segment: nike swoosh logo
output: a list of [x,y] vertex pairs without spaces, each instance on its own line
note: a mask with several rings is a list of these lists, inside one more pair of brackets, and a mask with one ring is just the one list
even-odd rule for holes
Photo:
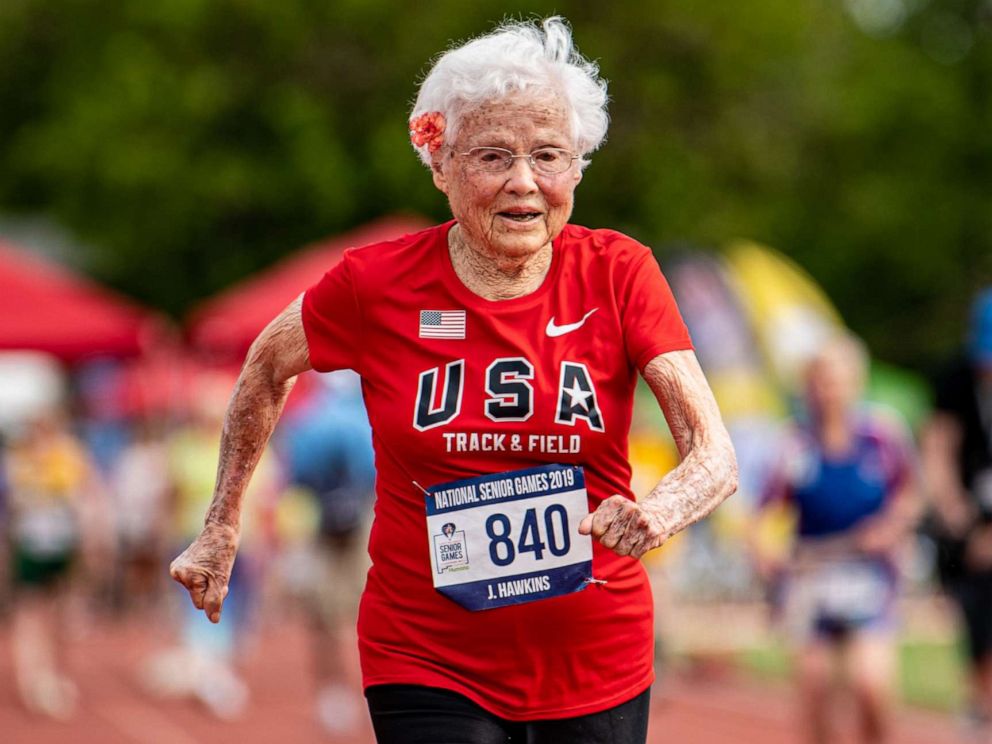
[[579,321],[574,323],[563,325],[556,325],[553,316],[549,321],[546,328],[546,334],[550,337],[555,337],[563,335],[578,329],[582,326],[585,322],[599,308],[593,308]]

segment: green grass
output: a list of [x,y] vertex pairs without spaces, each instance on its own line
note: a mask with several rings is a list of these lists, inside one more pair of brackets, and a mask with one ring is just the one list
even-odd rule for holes
[[[923,641],[905,641],[899,645],[899,687],[901,700],[909,705],[949,712],[960,710],[962,706],[964,686],[964,670],[959,649],[955,643]],[[770,680],[787,680],[791,673],[791,665],[786,649],[781,646],[775,645],[750,649],[742,653],[739,660],[742,666],[757,677]]]

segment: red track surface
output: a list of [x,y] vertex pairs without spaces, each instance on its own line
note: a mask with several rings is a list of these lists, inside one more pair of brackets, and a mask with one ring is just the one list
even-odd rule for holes
[[[252,706],[244,718],[232,724],[215,721],[193,702],[158,701],[141,692],[137,679],[140,662],[157,648],[154,631],[133,623],[94,628],[75,642],[70,662],[82,694],[81,707],[71,723],[55,723],[25,713],[16,702],[11,675],[8,629],[0,632],[0,742],[42,744],[71,741],[80,744],[184,744],[237,742],[241,744],[271,742],[371,744],[370,729],[352,738],[331,738],[322,734],[312,717],[314,689],[306,639],[298,623],[264,631],[254,651],[246,657],[245,672],[252,689]],[[650,744],[783,744],[803,741],[797,732],[790,693],[786,688],[761,686],[733,676],[704,679],[675,679],[660,685],[654,697]],[[893,744],[940,744],[961,741],[955,725],[948,717],[914,711],[900,711]]]

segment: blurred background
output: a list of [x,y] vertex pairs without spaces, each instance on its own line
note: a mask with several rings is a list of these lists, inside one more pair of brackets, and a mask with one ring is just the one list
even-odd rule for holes
[[[578,46],[610,83],[611,131],[578,188],[573,223],[620,230],[653,247],[678,299],[742,460],[742,488],[707,523],[648,558],[659,603],[659,673],[667,683],[652,731],[693,741],[766,741],[791,741],[796,723],[774,692],[788,690],[791,669],[749,554],[748,540],[783,420],[800,408],[802,365],[822,340],[844,327],[863,338],[872,356],[867,397],[898,412],[917,437],[931,415],[932,380],[963,345],[972,297],[992,279],[992,1],[983,0],[755,0],[749,3],[436,1],[427,7],[367,0],[168,0],[2,0],[0,14],[0,425],[5,444],[0,525],[8,535],[0,565],[0,740],[85,741],[263,741],[278,732],[300,741],[369,741],[357,690],[350,596],[327,597],[325,574],[346,565],[358,577],[371,500],[367,453],[352,451],[328,472],[307,468],[331,442],[351,441],[364,422],[327,423],[326,405],[354,406],[355,380],[307,375],[295,391],[256,487],[241,606],[213,636],[184,614],[165,568],[196,530],[210,497],[220,419],[244,352],[264,324],[334,263],[345,248],[399,235],[448,218],[447,205],[410,148],[406,120],[418,83],[437,53],[502,21],[561,13],[571,22]],[[936,587],[934,540],[922,526],[908,541],[900,614],[899,741],[953,741],[968,698],[955,618]],[[651,393],[639,400],[631,442],[636,492],[645,493],[677,460]],[[45,562],[24,568],[16,533],[25,513]],[[762,539],[785,545],[790,524],[785,517]],[[57,600],[37,588],[57,581]],[[195,659],[217,659],[208,675]],[[31,600],[17,600],[27,575]]]

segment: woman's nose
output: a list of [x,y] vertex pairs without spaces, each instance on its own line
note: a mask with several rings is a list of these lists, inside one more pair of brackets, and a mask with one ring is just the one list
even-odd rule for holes
[[535,179],[534,172],[527,157],[516,157],[507,173],[507,180],[504,188],[512,193],[532,193],[538,190],[538,186]]

